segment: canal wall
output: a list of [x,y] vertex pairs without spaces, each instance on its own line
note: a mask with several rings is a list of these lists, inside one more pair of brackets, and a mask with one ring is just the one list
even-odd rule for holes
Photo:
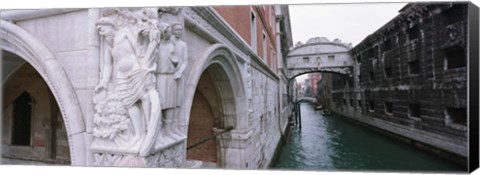
[[415,3],[408,5],[401,10],[399,15],[362,41],[350,51],[356,62],[353,67],[353,77],[332,75],[332,111],[339,114],[376,128],[408,139],[421,144],[428,149],[443,155],[454,155],[446,157],[457,157],[458,162],[466,162],[468,156],[467,117],[467,66],[466,62],[467,54],[466,44],[467,38],[467,3],[451,3],[429,4]]

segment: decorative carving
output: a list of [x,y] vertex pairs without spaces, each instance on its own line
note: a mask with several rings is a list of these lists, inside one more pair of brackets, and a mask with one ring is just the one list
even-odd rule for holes
[[167,27],[164,31],[162,40],[160,44],[158,61],[159,65],[158,72],[158,80],[157,87],[159,88],[160,96],[162,100],[162,110],[165,117],[165,134],[172,139],[185,138],[186,136],[178,130],[178,116],[180,108],[179,108],[183,98],[181,96],[184,90],[184,83],[182,80],[182,76],[187,66],[188,57],[187,46],[180,38],[183,32],[183,26],[178,23],[174,23],[171,27]]
[[450,42],[454,41],[458,39],[462,32],[461,31],[461,25],[457,25],[459,24],[455,25],[450,25],[446,26],[446,30],[448,38]]
[[[180,80],[187,63],[187,44],[179,39],[183,31],[183,25],[179,23],[171,25],[160,21],[159,15],[164,16],[169,13],[178,14],[178,8],[116,8],[103,10],[102,18],[98,19],[96,26],[106,45],[103,50],[104,54],[101,58],[101,71],[100,82],[95,88],[94,103],[95,109],[93,134],[94,138],[91,147],[97,165],[116,166],[149,166],[148,160],[144,158],[185,140],[185,136],[178,131],[173,119],[180,104],[178,99],[183,99],[177,95],[182,93]],[[172,26],[174,30],[174,36],[172,36]],[[162,114],[166,115],[163,121]]]
[[303,45],[303,43],[299,41],[299,43],[298,41],[295,45],[295,47],[299,47],[299,46]]
[[445,29],[445,34],[448,42],[444,43],[442,46],[443,49],[446,49],[454,46],[465,47],[466,44],[464,35],[465,35],[463,31],[463,27],[461,22],[457,22],[446,26]]

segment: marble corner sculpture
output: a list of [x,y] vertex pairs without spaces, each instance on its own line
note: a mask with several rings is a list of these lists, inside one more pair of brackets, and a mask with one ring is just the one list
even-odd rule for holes
[[178,9],[141,8],[137,9],[129,8],[103,9],[101,18],[97,20],[96,25],[99,34],[102,38],[104,45],[100,68],[100,81],[95,88],[94,103],[95,109],[93,134],[94,138],[91,147],[96,165],[115,166],[136,166],[143,167],[152,164],[147,157],[162,153],[173,145],[185,140],[186,136],[178,130],[176,117],[181,103],[179,96],[182,90],[182,74],[186,67],[187,57],[187,45],[180,38],[183,32],[183,25],[175,22],[166,22],[161,19],[164,14],[178,15]]

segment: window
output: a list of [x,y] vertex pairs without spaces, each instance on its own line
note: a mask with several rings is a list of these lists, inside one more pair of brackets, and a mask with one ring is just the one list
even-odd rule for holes
[[328,60],[330,61],[334,61],[335,59],[335,55],[328,55]]
[[379,49],[377,48],[379,48],[377,44],[375,47],[374,46],[371,52],[372,52],[372,57],[377,58],[378,57],[378,53]]
[[310,63],[309,57],[303,57],[303,63],[306,64]]
[[410,41],[414,40],[414,39],[418,38],[418,37],[420,33],[419,28],[418,30],[418,26],[415,26],[409,29],[407,29],[407,34]]
[[262,37],[263,41],[262,39],[263,54],[263,59],[266,63],[267,61],[267,39],[265,33],[265,32],[262,33]]
[[366,59],[374,57],[374,50],[375,49],[371,48],[367,50],[365,54],[365,58],[368,58]]
[[370,100],[369,103],[369,110],[370,112],[374,112],[375,108],[375,104],[373,100]]
[[384,41],[384,45],[382,46],[384,46],[384,50],[385,52],[391,50],[392,48],[391,39],[389,38]]
[[13,106],[13,116],[12,141],[12,145],[17,145],[28,146],[30,145],[31,135],[31,131],[32,109],[32,105],[31,107],[32,102],[31,97],[27,92],[24,92],[14,101]]
[[270,53],[271,59],[271,63],[272,61],[271,67],[274,71],[276,73],[275,67],[276,65],[275,61],[276,63],[276,59],[274,55],[273,48],[270,48],[271,52],[270,51],[271,55]]
[[385,77],[387,78],[391,78],[392,76],[392,67],[386,67],[385,70]]
[[256,37],[257,39],[256,33],[257,29],[256,31],[256,17],[254,12],[252,10],[251,15],[250,27],[251,37],[251,46],[253,51],[256,52],[257,50],[257,44]]
[[361,57],[359,56],[357,56],[356,59],[358,63],[361,63]]
[[388,114],[392,114],[393,109],[392,104],[391,102],[385,102],[385,113]]
[[409,116],[415,118],[420,118],[421,113],[420,112],[420,105],[418,104],[409,104]]
[[448,123],[455,124],[457,124],[465,126],[467,125],[467,113],[466,108],[455,108],[447,107],[446,110],[446,115]]
[[274,30],[274,26],[275,22],[274,24],[275,19],[274,14],[274,7],[272,6],[270,6],[270,14],[269,12],[270,20],[270,25],[272,29],[273,30]]
[[466,65],[466,57],[465,50],[463,49],[453,49],[455,50],[447,51],[445,54],[445,61],[446,67],[447,69],[451,69],[465,67]]
[[370,81],[374,81],[375,79],[374,72],[372,71],[370,71],[369,75]]
[[358,100],[358,108],[362,108],[362,101],[360,100]]
[[354,100],[355,99],[350,99],[350,106],[354,107],[355,104],[353,103],[355,103]]
[[413,61],[412,61],[408,63],[409,73],[411,75],[419,74],[420,72],[420,68],[419,61],[417,60]]
[[321,57],[317,56],[319,57],[316,57],[316,61],[317,63],[321,63]]

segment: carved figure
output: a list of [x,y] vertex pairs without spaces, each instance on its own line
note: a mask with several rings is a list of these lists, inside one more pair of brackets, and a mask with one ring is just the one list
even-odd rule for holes
[[[179,92],[182,92],[180,79],[186,67],[186,44],[181,41],[183,43],[179,43],[173,34],[178,35],[179,30],[183,31],[183,27],[179,28],[177,24],[172,26],[164,26],[159,28],[164,28],[162,35],[162,38],[159,49],[158,70],[158,78],[157,87],[159,90],[162,101],[162,112],[165,117],[164,124],[164,134],[168,137],[174,140],[184,137],[177,129],[176,123],[174,120],[180,105],[181,101]],[[172,34],[172,27],[176,32]]]
[[[96,113],[94,117],[94,127],[93,134],[95,138],[92,144],[92,149],[99,149],[111,151],[146,155],[148,154],[159,131],[154,125],[159,125],[161,121],[160,102],[159,96],[155,86],[156,80],[153,74],[157,67],[155,64],[156,50],[159,43],[159,36],[160,32],[153,21],[139,19],[135,15],[127,10],[116,10],[116,14],[111,17],[104,17],[98,20],[96,25],[100,35],[104,36],[107,44],[108,51],[102,59],[101,74],[100,81],[95,90],[95,97],[94,101]],[[142,10],[148,18],[155,19],[154,17],[145,10]]]
[[[174,46],[174,57],[177,57],[179,66],[178,70],[175,73],[175,77],[174,77],[178,82],[179,80],[179,86],[178,88],[180,93],[178,95],[178,99],[182,100],[183,98],[184,100],[183,93],[181,92],[185,92],[184,88],[184,83],[186,83],[182,80],[182,76],[187,66],[188,62],[188,50],[187,45],[183,40],[182,42],[181,37],[184,31],[183,25],[179,23],[173,23],[172,26],[172,31],[173,35],[171,40]],[[180,118],[173,116],[166,116],[167,118],[169,117],[173,120],[174,120],[171,131],[176,135],[184,136],[182,132],[180,132],[177,124],[179,123],[178,120]],[[176,116],[180,116],[179,112],[177,109]]]

